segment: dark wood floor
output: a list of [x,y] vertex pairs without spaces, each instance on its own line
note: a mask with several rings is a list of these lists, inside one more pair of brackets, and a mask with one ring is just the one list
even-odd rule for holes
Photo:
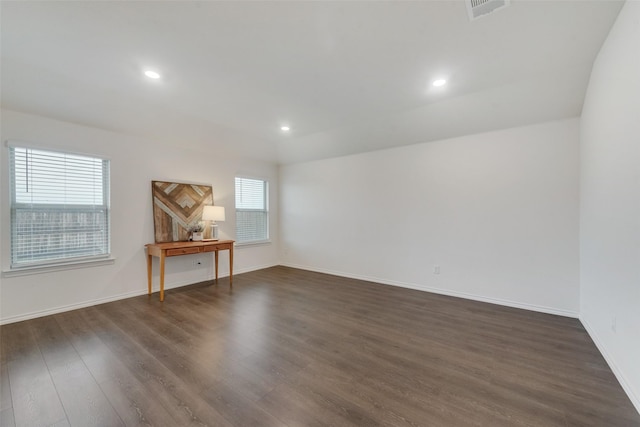
[[5,326],[1,328],[1,424],[23,426],[108,426],[131,425],[178,426],[380,426],[640,426],[640,418],[579,321],[571,319],[281,267],[236,276],[232,292],[224,279],[218,285],[200,284],[168,292],[164,303],[159,303],[157,293]]

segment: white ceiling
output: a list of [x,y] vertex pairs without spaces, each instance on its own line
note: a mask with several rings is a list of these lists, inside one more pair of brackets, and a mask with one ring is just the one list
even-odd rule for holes
[[[463,1],[361,2],[126,1],[1,2],[1,107],[144,137],[160,143],[229,151],[282,163],[323,158],[440,139],[580,115],[592,63],[623,3],[616,1],[512,1],[510,7],[470,23]],[[164,76],[157,82],[142,76],[145,66],[157,69]],[[443,89],[430,88],[431,80],[445,75],[450,83]],[[287,135],[279,130],[285,122],[293,129]]]

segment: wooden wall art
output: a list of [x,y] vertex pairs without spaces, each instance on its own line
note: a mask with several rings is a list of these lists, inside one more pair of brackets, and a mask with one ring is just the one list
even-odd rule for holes
[[[156,181],[152,181],[153,213],[154,219],[155,243],[178,241],[185,241],[189,239],[189,229],[201,221],[204,206],[213,204],[213,194],[211,186],[203,185]],[[206,227],[205,234],[209,233],[209,224],[202,224]]]

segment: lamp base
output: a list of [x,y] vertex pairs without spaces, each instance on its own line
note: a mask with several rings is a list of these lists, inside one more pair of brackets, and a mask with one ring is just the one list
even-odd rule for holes
[[218,226],[214,221],[211,225],[211,240],[216,241],[214,240],[219,240],[218,233]]

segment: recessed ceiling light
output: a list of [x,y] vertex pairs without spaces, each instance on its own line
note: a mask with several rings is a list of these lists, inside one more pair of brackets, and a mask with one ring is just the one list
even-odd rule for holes
[[160,74],[154,71],[150,70],[146,70],[144,73],[146,76],[152,79],[158,79],[160,78]]
[[286,132],[290,131],[290,127],[288,126],[281,126],[281,128],[280,129],[285,132]]
[[438,80],[434,80],[432,83],[433,86],[438,87],[444,86],[447,82],[446,79],[436,79]]

